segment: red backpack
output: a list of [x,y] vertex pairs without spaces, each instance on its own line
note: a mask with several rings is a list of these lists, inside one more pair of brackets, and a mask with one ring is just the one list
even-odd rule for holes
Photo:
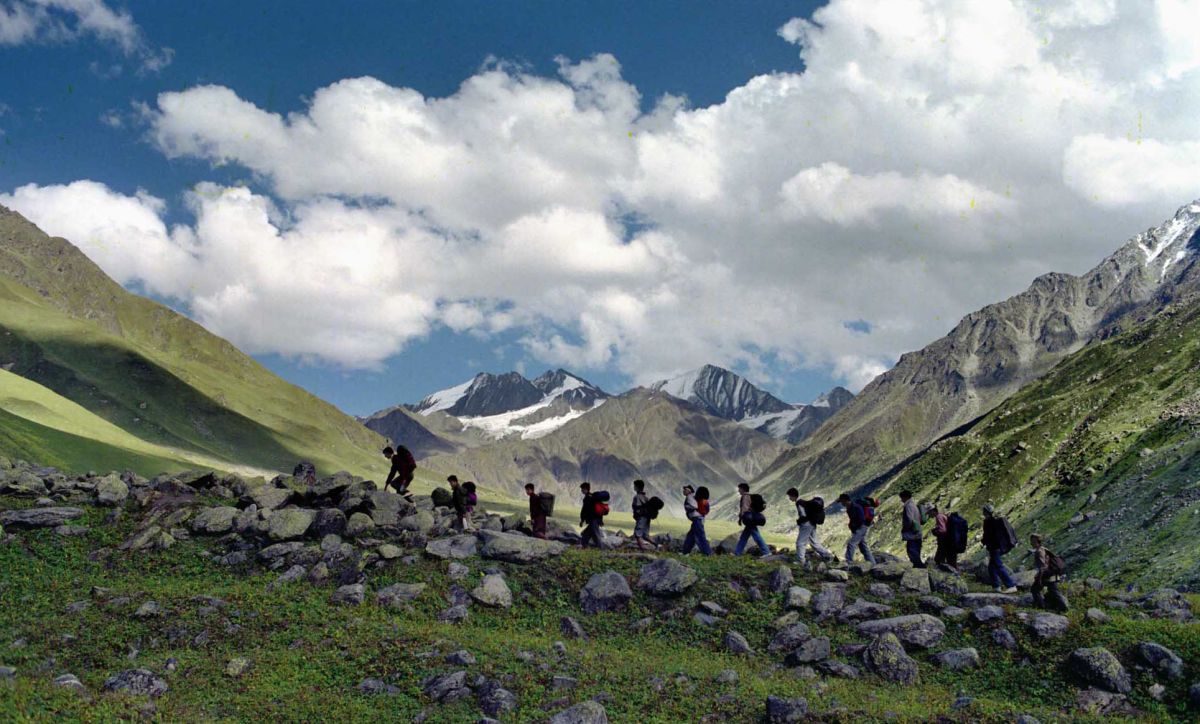
[[601,518],[607,515],[610,511],[610,505],[606,502],[596,502],[594,505],[594,510],[596,515]]
[[704,499],[702,500],[698,500],[696,509],[698,514],[702,516],[707,516],[709,512],[710,508],[709,499]]
[[865,497],[857,501],[864,511],[864,525],[870,526],[874,523],[876,515],[876,509],[879,505],[879,501],[870,497]]

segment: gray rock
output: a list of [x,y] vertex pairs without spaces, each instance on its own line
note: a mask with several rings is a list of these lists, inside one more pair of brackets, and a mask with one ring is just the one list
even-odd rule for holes
[[740,679],[738,672],[732,669],[724,669],[714,678],[714,682],[721,684],[736,684]]
[[883,604],[868,601],[859,597],[855,602],[843,608],[836,618],[842,623],[879,618],[885,616],[892,610],[890,606]]
[[868,588],[868,594],[877,598],[890,601],[894,598],[895,594],[890,585],[883,583],[872,583]]
[[498,717],[515,709],[518,702],[517,697],[510,691],[504,688],[497,682],[493,680],[487,680],[476,688],[477,701],[482,711],[490,717]]
[[84,513],[83,509],[71,507],[44,507],[0,512],[0,525],[7,529],[18,530],[49,527],[53,528],[64,524],[68,521],[81,517]]
[[985,592],[964,593],[960,598],[960,605],[969,609],[974,609],[986,606],[1017,606],[1021,600],[1015,595]]
[[1189,688],[1188,693],[1189,701],[1192,707],[1196,708],[1200,708],[1200,683],[1193,683]]
[[511,607],[513,603],[513,596],[503,576],[499,574],[488,574],[483,577],[480,584],[470,592],[470,597],[480,604],[489,607],[506,609]]
[[841,661],[831,659],[818,664],[817,668],[828,675],[845,679],[858,679],[861,673],[857,667]]
[[440,703],[448,703],[470,695],[466,671],[457,671],[452,673],[432,676],[422,681],[422,691],[431,699]]
[[660,558],[644,565],[641,570],[637,586],[641,590],[658,597],[673,597],[681,595],[693,586],[698,580],[698,576],[695,570],[673,559],[667,558]]
[[146,669],[132,669],[117,673],[106,680],[102,689],[107,692],[118,692],[136,696],[146,696],[155,698],[167,692],[169,687],[163,679],[157,677],[150,671]]
[[274,511],[292,500],[295,494],[290,489],[279,488],[269,485],[262,485],[248,492],[247,498],[261,510]]
[[768,652],[789,654],[813,637],[804,623],[795,623],[780,630],[774,635],[768,646]]
[[988,605],[974,609],[971,613],[971,618],[978,623],[987,623],[993,621],[1003,620],[1005,616],[1004,609],[998,606]]
[[459,666],[471,666],[477,663],[476,657],[468,651],[464,650],[458,650],[447,655],[444,659],[446,663]]
[[607,724],[608,718],[605,709],[600,703],[593,701],[585,701],[556,714],[549,719],[550,724]]
[[398,695],[402,692],[398,687],[388,684],[381,680],[369,678],[361,681],[357,688],[362,693],[368,695],[381,695],[394,696]]
[[805,588],[798,586],[792,586],[787,589],[787,593],[785,599],[785,610],[802,610],[808,608],[811,603],[812,597],[812,592]]
[[418,597],[428,586],[424,583],[396,583],[379,590],[376,595],[377,602],[381,605],[394,609],[400,609]]
[[948,606],[940,612],[941,617],[953,621],[960,621],[966,618],[970,612],[966,609],[956,606]]
[[845,596],[846,588],[845,584],[833,583],[823,583],[821,589],[813,599],[812,604],[812,610],[816,617],[817,621],[822,621],[836,615],[845,605]]
[[587,638],[586,633],[578,621],[569,616],[565,616],[560,619],[560,630],[562,634],[570,638],[583,640]]
[[66,688],[71,690],[78,694],[86,694],[86,688],[77,676],[68,673],[56,677],[53,681],[54,686]]
[[932,568],[927,570],[933,591],[946,594],[953,595],[965,594],[969,591],[967,584],[960,575]]
[[585,613],[591,614],[624,610],[627,606],[633,595],[632,591],[625,577],[616,571],[610,570],[592,576],[580,592],[579,599],[581,607]]
[[927,614],[909,615],[863,622],[856,627],[860,635],[877,637],[887,632],[893,633],[903,643],[923,648],[933,647],[942,639],[946,632],[945,624],[939,619]]
[[828,581],[842,583],[850,581],[850,575],[847,571],[840,569],[831,569],[825,572],[825,577]]
[[771,592],[780,593],[787,591],[792,585],[794,581],[794,575],[791,569],[786,565],[781,565],[772,573],[769,584]]
[[402,530],[427,534],[434,529],[436,522],[432,514],[426,511],[419,511],[407,516],[400,518],[396,526]]
[[307,571],[303,565],[293,565],[271,583],[269,588],[274,589],[284,585],[300,581],[305,578]]
[[276,510],[269,516],[267,533],[270,540],[281,541],[304,537],[315,519],[315,511],[297,508],[285,508]]
[[240,512],[237,508],[226,506],[203,508],[190,520],[191,530],[196,533],[216,535],[226,533],[233,529],[234,523]]
[[437,620],[442,622],[453,623],[457,623],[467,620],[469,613],[466,605],[458,604],[451,607],[437,614]]
[[1159,644],[1152,642],[1140,642],[1134,649],[1135,659],[1156,674],[1174,680],[1182,679],[1184,671],[1184,664],[1182,660],[1175,652]]
[[365,588],[363,584],[348,584],[338,588],[331,597],[331,602],[340,605],[361,605],[365,598]]
[[934,595],[921,596],[917,604],[924,610],[928,612],[939,612],[947,606],[943,599]]
[[916,661],[907,655],[899,639],[890,630],[876,637],[863,653],[863,660],[867,669],[884,679],[908,685],[916,684],[919,674],[919,667]]
[[926,594],[931,592],[932,588],[928,569],[917,569],[913,568],[905,571],[900,581],[900,585],[902,589],[909,591]]
[[978,667],[980,663],[980,657],[978,651],[974,648],[964,648],[945,651],[934,655],[933,659],[940,667],[953,671],[959,671]]
[[572,677],[561,675],[556,675],[552,677],[551,684],[551,689],[556,690],[571,690],[577,688],[579,683],[578,680]]
[[311,532],[315,537],[325,537],[331,535],[340,536],[345,532],[348,522],[344,512],[336,508],[325,508],[317,511],[312,525]]
[[129,497],[129,487],[116,475],[109,475],[98,481],[95,490],[97,504],[104,506],[119,506]]
[[258,552],[257,558],[264,563],[271,563],[277,559],[286,557],[303,549],[305,544],[297,541],[290,541],[267,546]]
[[17,670],[16,668],[8,666],[0,666],[0,680],[7,679],[11,679],[15,677]]
[[991,632],[992,641],[995,645],[1000,647],[1009,651],[1016,651],[1018,648],[1018,643],[1014,635],[1008,630],[1004,628],[998,628]]
[[529,563],[541,561],[553,556],[561,555],[567,548],[561,543],[528,537],[520,534],[491,531],[481,531],[480,535],[482,542],[480,553],[484,558],[514,563]]
[[144,603],[138,608],[134,614],[135,617],[141,619],[146,619],[156,617],[160,615],[161,609],[158,603],[152,600]]
[[813,637],[803,642],[800,646],[789,653],[784,662],[789,666],[795,666],[823,661],[829,658],[831,651],[831,643],[829,637]]
[[1048,639],[1060,637],[1065,634],[1069,627],[1069,621],[1067,617],[1052,613],[1040,612],[1030,616],[1028,623],[1030,630],[1040,639]]
[[350,515],[344,533],[347,537],[356,538],[367,534],[374,530],[376,526],[372,518],[364,513],[360,512],[356,512]]
[[477,538],[472,535],[460,535],[447,538],[440,538],[429,541],[425,547],[425,553],[432,557],[445,560],[461,560],[477,555]]
[[702,611],[697,611],[692,615],[692,620],[699,625],[710,627],[716,626],[720,623],[720,619],[712,615]]
[[1110,619],[1107,613],[1098,608],[1092,607],[1087,609],[1085,616],[1090,622],[1100,624],[1107,623]]
[[238,657],[230,660],[224,669],[224,673],[231,678],[239,678],[245,674],[251,667],[251,662],[245,658]]
[[723,639],[723,646],[730,652],[737,655],[748,655],[753,654],[753,650],[748,641],[742,634],[731,630],[726,633]]
[[386,543],[379,546],[378,553],[381,559],[386,561],[398,559],[404,554],[401,548],[393,544]]
[[1131,677],[1115,656],[1106,649],[1099,647],[1093,648],[1078,648],[1068,657],[1067,668],[1069,672],[1084,683],[1095,686],[1107,691],[1126,695],[1132,691]]
[[771,695],[766,700],[766,719],[771,724],[792,724],[803,721],[807,718],[808,706],[806,699],[800,698],[783,698]]
[[904,575],[911,567],[908,563],[899,561],[882,561],[871,567],[870,574],[875,580],[890,581],[898,581],[902,579]]

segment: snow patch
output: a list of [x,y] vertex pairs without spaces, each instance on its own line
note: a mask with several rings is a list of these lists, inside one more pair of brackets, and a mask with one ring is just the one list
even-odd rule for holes
[[475,378],[451,388],[432,393],[419,403],[418,407],[422,408],[419,414],[427,416],[434,412],[446,410],[454,406],[459,400],[463,398],[472,384]]

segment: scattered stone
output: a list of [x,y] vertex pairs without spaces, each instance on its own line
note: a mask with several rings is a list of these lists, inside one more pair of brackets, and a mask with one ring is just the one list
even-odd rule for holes
[[451,607],[437,614],[437,620],[442,622],[453,623],[458,623],[466,620],[469,614],[467,606],[460,604]]
[[398,610],[417,598],[428,586],[424,583],[396,583],[379,590],[376,595],[377,602],[382,606]]
[[383,681],[378,679],[368,678],[361,681],[357,688],[362,693],[368,695],[381,695],[394,696],[398,695],[402,692],[398,687],[388,684]]
[[805,609],[810,605],[812,598],[812,592],[805,588],[797,586],[792,586],[788,588],[785,600],[785,610],[801,610]]
[[709,627],[713,627],[720,623],[720,620],[716,617],[703,611],[696,611],[692,617],[693,621],[699,625]]
[[771,724],[792,724],[803,721],[807,718],[808,710],[807,700],[802,698],[795,698],[787,699],[772,695],[767,697],[766,706],[766,713],[767,721]]
[[560,675],[556,675],[552,677],[551,686],[552,690],[568,690],[575,689],[578,685],[578,680],[568,676]]
[[964,648],[942,652],[933,656],[933,660],[941,667],[952,671],[959,671],[971,668],[977,668],[980,664],[980,657],[978,651],[974,648]]
[[718,674],[714,679],[715,682],[719,684],[737,684],[740,678],[738,672],[732,669],[725,669]]
[[1018,643],[1014,635],[1007,629],[1003,628],[999,628],[991,631],[992,640],[994,644],[1008,651],[1016,651],[1018,648]]
[[68,673],[58,676],[53,680],[53,684],[59,687],[68,688],[78,694],[86,694],[86,688],[77,676]]
[[315,512],[311,510],[296,508],[275,509],[268,520],[268,527],[267,534],[270,539],[276,541],[290,540],[303,537],[311,526],[315,518]]
[[868,595],[873,596],[882,600],[889,601],[893,599],[895,595],[890,585],[883,583],[872,583],[868,588]]
[[843,608],[836,618],[842,623],[878,618],[886,615],[891,611],[891,607],[884,604],[876,603],[860,598],[853,603]]
[[384,560],[393,560],[399,558],[403,555],[402,549],[393,544],[384,544],[379,546],[378,551],[380,558]]
[[1132,682],[1130,676],[1114,655],[1106,649],[1099,647],[1093,648],[1078,648],[1068,657],[1067,666],[1069,672],[1085,683],[1093,685],[1110,692],[1128,695],[1132,690]]
[[121,505],[129,497],[129,487],[116,475],[109,475],[97,482],[95,490],[97,505],[114,507]]
[[582,640],[587,638],[586,633],[580,624],[573,617],[565,616],[560,619],[560,629],[563,634],[569,638]]
[[789,666],[820,662],[829,658],[831,651],[831,643],[829,637],[814,637],[805,641],[797,648],[789,653],[784,662]]
[[245,658],[238,657],[230,660],[224,669],[224,673],[231,678],[239,678],[247,672],[251,667],[251,662]]
[[605,709],[600,703],[593,701],[586,701],[562,711],[550,718],[550,724],[608,724],[608,719]]
[[1158,675],[1164,676],[1172,680],[1177,680],[1183,677],[1184,664],[1181,658],[1173,651],[1159,644],[1152,642],[1141,642],[1135,647],[1134,652],[1136,660]]
[[929,648],[935,646],[945,634],[946,628],[942,620],[927,614],[915,614],[904,616],[863,622],[858,625],[857,630],[860,635],[871,636],[879,636],[886,632],[894,633],[898,639],[904,643],[922,648]]
[[788,590],[792,585],[794,581],[794,575],[790,567],[786,565],[780,565],[772,575],[770,579],[769,586],[770,590],[775,593],[782,593]]
[[841,661],[831,659],[818,664],[818,669],[830,676],[846,679],[856,679],[860,678],[860,672],[857,667]]
[[900,581],[901,588],[908,591],[927,594],[931,592],[932,588],[928,569],[920,569],[912,568],[905,571]]
[[481,557],[513,563],[529,563],[541,561],[553,556],[561,555],[567,548],[563,543],[528,537],[520,534],[484,530],[480,534],[483,543],[480,550]]
[[695,570],[671,558],[660,558],[644,565],[641,570],[637,586],[651,595],[661,597],[673,597],[681,595],[693,586],[698,581],[698,576]]
[[361,605],[365,598],[365,586],[362,584],[348,584],[338,588],[331,597],[331,603],[339,605]]
[[1086,614],[1086,618],[1093,623],[1101,624],[1109,622],[1110,618],[1107,613],[1098,608],[1092,607],[1087,609]]
[[905,572],[912,568],[907,562],[903,562],[896,560],[891,561],[881,561],[871,567],[869,571],[871,576],[876,580],[887,581],[898,581],[902,579]]
[[0,680],[7,679],[11,679],[15,677],[17,669],[13,667],[5,666],[0,666]]
[[304,544],[298,541],[290,541],[267,546],[259,551],[256,557],[261,561],[268,564],[297,552],[304,548]]
[[317,512],[310,530],[314,537],[341,536],[346,530],[348,523],[345,513],[338,508],[324,508]]
[[374,530],[376,526],[374,520],[369,516],[361,512],[354,512],[349,518],[344,533],[347,537],[356,538],[364,535]]
[[155,617],[161,613],[161,609],[158,603],[152,600],[144,603],[135,611],[134,616],[140,619],[145,619]]
[[968,593],[968,587],[965,581],[959,575],[949,572],[931,568],[927,570],[933,591],[950,595],[958,595]]
[[3,528],[17,530],[48,527],[53,528],[64,524],[68,521],[83,516],[84,510],[71,507],[47,507],[5,511],[0,514],[0,524]]
[[729,652],[739,655],[749,655],[754,653],[748,641],[743,635],[735,631],[728,631],[723,638],[723,645]]
[[216,535],[229,532],[233,527],[234,521],[238,516],[240,512],[237,508],[228,506],[203,508],[190,520],[190,526],[193,532]]
[[[86,526],[80,526],[65,524],[54,527],[54,534],[65,537],[76,537],[85,535],[90,532],[90,528]],[[3,529],[0,527],[0,535],[3,535]]]
[[1039,612],[1034,614],[1029,618],[1028,625],[1031,631],[1039,638],[1044,640],[1059,637],[1065,634],[1069,627],[1069,619],[1062,615],[1044,612]]
[[432,557],[445,560],[449,559],[458,560],[469,558],[477,555],[477,540],[475,536],[467,535],[461,535],[448,538],[440,538],[429,541],[425,547],[425,553]]
[[825,576],[828,581],[844,583],[850,581],[850,575],[847,571],[840,569],[831,569],[826,571]]
[[1193,708],[1200,708],[1200,683],[1193,683],[1190,687],[1188,693],[1189,700]]
[[867,669],[884,679],[908,685],[916,683],[919,673],[918,663],[907,655],[900,641],[892,631],[885,631],[871,642],[863,654],[863,660]]
[[581,607],[585,613],[591,614],[624,610],[627,606],[633,595],[632,591],[625,577],[616,571],[610,570],[592,576],[580,592],[579,599]]
[[964,607],[970,609],[974,609],[986,606],[1014,606],[1020,604],[1020,599],[1015,595],[985,592],[977,592],[975,593],[965,593],[960,598],[960,604]]
[[470,568],[463,564],[452,561],[448,566],[447,573],[448,577],[453,580],[461,580],[470,575]]
[[476,657],[468,651],[464,650],[458,650],[447,655],[444,659],[446,663],[459,666],[471,666],[477,663]]
[[165,693],[168,689],[167,683],[147,669],[133,669],[120,672],[107,679],[103,686],[103,690],[107,692],[119,692],[137,696],[147,696],[155,698]]
[[844,584],[834,583],[823,583],[821,589],[812,600],[812,609],[817,621],[822,621],[836,615],[845,605],[845,594],[846,588]]
[[482,711],[490,717],[498,717],[515,709],[518,702],[515,694],[501,686],[499,682],[490,679],[484,681],[476,687],[476,693],[477,701]]
[[501,608],[506,609],[511,607],[513,603],[513,596],[503,576],[499,574],[489,574],[484,576],[480,584],[470,592],[471,598],[482,605],[494,608]]
[[921,597],[918,601],[918,605],[924,610],[928,612],[939,612],[947,606],[943,599],[934,595],[927,595]]
[[422,684],[422,690],[431,699],[440,703],[447,703],[471,696],[467,683],[467,675],[465,671],[457,671],[452,673],[432,676],[424,680]]
[[775,653],[790,653],[798,648],[812,637],[806,625],[802,623],[795,623],[784,628],[775,634],[768,646],[768,650]]
[[1093,715],[1109,715],[1132,714],[1129,707],[1125,696],[1096,688],[1088,688],[1077,692],[1077,707],[1079,711]]
[[966,618],[970,612],[963,608],[956,606],[948,606],[940,612],[941,617],[953,621],[960,621]]
[[971,612],[971,618],[977,623],[987,623],[992,621],[1003,620],[1005,616],[1004,609],[998,606],[989,605],[980,607]]

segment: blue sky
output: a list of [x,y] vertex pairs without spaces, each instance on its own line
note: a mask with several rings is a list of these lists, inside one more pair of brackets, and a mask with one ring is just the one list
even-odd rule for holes
[[[1196,2],[1164,0],[1133,7],[1067,0],[1037,6],[1007,2],[835,0],[826,6],[777,2],[114,3],[80,0],[87,18],[54,8],[53,0],[0,0],[0,201],[73,241],[123,284],[180,308],[286,377],[357,415],[461,382],[476,372],[566,367],[613,391],[710,362],[732,367],[786,400],[808,401],[838,383],[858,389],[904,354],[946,333],[963,314],[1019,291],[1046,270],[1083,272],[1126,239],[1200,194],[1200,92]],[[1138,64],[1113,63],[1112,46],[1125,48]]]

